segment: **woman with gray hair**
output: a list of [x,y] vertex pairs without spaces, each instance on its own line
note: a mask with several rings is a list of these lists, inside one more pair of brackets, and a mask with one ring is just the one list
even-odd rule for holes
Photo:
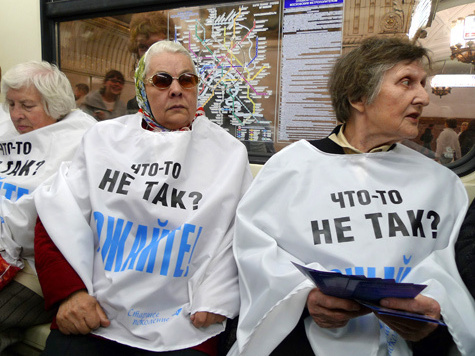
[[95,123],[94,119],[79,110],[75,110],[75,103],[72,89],[68,79],[57,67],[46,62],[33,61],[15,65],[3,75],[2,82],[2,92],[5,96],[5,106],[16,132],[1,132],[0,137],[0,219],[2,223],[0,229],[0,275],[2,276],[0,286],[0,351],[13,341],[17,340],[21,334],[12,331],[51,321],[53,316],[51,312],[45,312],[41,289],[35,272],[34,249],[34,228],[37,217],[33,196],[37,187],[56,173],[61,163],[71,159],[85,131]]
[[64,167],[51,185],[44,185],[35,198],[41,221],[37,226],[35,245],[38,272],[48,308],[60,305],[43,355],[155,355],[216,355],[217,335],[224,330],[227,318],[234,318],[239,308],[239,298],[236,268],[231,249],[234,216],[237,203],[250,183],[251,176],[245,147],[224,130],[207,119],[197,105],[199,77],[189,52],[178,43],[163,41],[153,44],[139,62],[136,72],[136,95],[140,109],[139,113],[99,123],[86,134],[77,155],[68,167]]
[[[426,75],[423,60],[428,59],[427,50],[404,39],[372,37],[364,40],[360,46],[338,60],[330,76],[330,93],[336,117],[340,123],[326,139],[297,142],[276,154],[265,165],[240,203],[236,215],[234,250],[239,272],[241,303],[236,343],[228,355],[315,355],[417,355],[419,351],[432,355],[447,355],[451,340],[448,330],[462,355],[475,355],[475,334],[471,331],[475,322],[475,304],[459,276],[454,261],[454,245],[468,202],[464,186],[453,172],[398,142],[417,137],[419,120],[423,108],[429,104],[429,95],[425,89]],[[355,300],[357,280],[364,287],[364,276],[425,285],[423,292],[398,297],[398,284],[394,284],[389,294],[381,294],[384,280],[372,292],[358,294],[367,301]],[[318,289],[292,262],[319,271],[333,279],[327,288]],[[338,275],[330,272],[359,277],[338,289]]]
[[[2,92],[6,95],[5,105],[10,111],[13,122],[18,132],[21,134],[52,124],[63,118],[72,111],[75,107],[74,97],[71,86],[66,76],[55,67],[47,62],[26,62],[18,65],[8,71],[4,76],[2,82]],[[23,108],[33,113],[30,115],[16,113],[22,109],[21,104],[30,101],[32,105],[23,104]],[[32,120],[28,119],[31,115]]]

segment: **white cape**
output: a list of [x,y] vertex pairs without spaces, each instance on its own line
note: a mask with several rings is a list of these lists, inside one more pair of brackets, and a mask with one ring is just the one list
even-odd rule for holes
[[37,215],[32,195],[37,186],[55,174],[63,161],[71,160],[85,131],[95,124],[96,120],[79,110],[74,110],[62,120],[51,125],[23,134],[0,136],[0,250],[7,261],[22,267],[20,257],[32,261],[31,266],[34,267],[34,231]]
[[52,239],[105,311],[112,325],[96,330],[96,334],[131,346],[154,351],[164,351],[186,348],[197,345],[224,330],[224,323],[198,329],[191,324],[189,317],[197,311],[207,311],[233,318],[239,310],[237,271],[232,252],[232,231],[237,204],[252,180],[245,147],[225,131],[202,116],[195,120],[192,131],[174,132],[152,132],[141,129],[141,115],[130,115],[98,123],[85,137],[78,154],[69,166],[64,164],[51,187],[42,186],[35,198],[40,217]]
[[5,111],[3,105],[0,105],[0,138],[3,138],[11,136],[18,136],[19,134],[17,130],[15,128],[11,120],[9,113]]
[[[237,340],[229,355],[267,356],[296,325],[306,304],[307,294],[314,286],[292,265],[291,261],[316,269],[384,278],[393,278],[399,281],[428,284],[423,293],[439,302],[443,317],[462,355],[475,355],[475,305],[457,271],[454,259],[454,244],[468,204],[467,194],[458,177],[446,168],[402,145],[398,145],[391,151],[378,153],[345,155],[323,153],[306,141],[300,141],[281,151],[270,159],[259,173],[238,207],[234,247],[239,273],[241,304]],[[412,354],[407,343],[372,314],[353,319],[342,329],[324,329],[317,326],[310,318],[306,318],[306,331],[315,355],[351,356],[388,355],[399,356]]]

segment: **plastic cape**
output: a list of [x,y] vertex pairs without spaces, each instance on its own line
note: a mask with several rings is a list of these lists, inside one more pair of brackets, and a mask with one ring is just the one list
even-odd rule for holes
[[[446,168],[410,149],[399,144],[388,152],[348,155],[326,153],[319,150],[306,141],[300,141],[287,147],[272,157],[260,171],[238,207],[235,232],[234,251],[239,273],[241,303],[237,339],[229,355],[269,355],[274,349],[296,325],[305,307],[308,293],[314,286],[292,265],[291,261],[313,268],[350,274],[363,274],[369,277],[393,278],[399,281],[428,284],[423,293],[439,302],[443,317],[462,355],[475,355],[475,306],[455,267],[453,247],[468,204],[467,194],[458,177]],[[408,344],[372,314],[350,320],[346,327],[335,329],[322,329],[309,318],[305,319],[307,335],[316,355],[347,355],[350,349],[352,355],[411,355]]]
[[13,136],[18,136],[19,134],[17,130],[15,128],[11,120],[9,113],[4,110],[3,105],[0,105],[0,138],[3,138]]
[[215,324],[205,328],[195,328],[190,321],[190,315],[198,311],[207,311],[231,318],[237,315],[239,308],[239,297],[237,271],[232,252],[232,232],[237,204],[252,180],[245,147],[225,131],[202,116],[196,119],[191,131],[163,132],[151,132],[141,128],[141,116],[137,114],[98,123],[85,137],[77,155],[70,165],[63,164],[52,186],[42,186],[35,199],[40,218],[57,247],[83,280],[90,294],[96,298],[105,311],[111,323],[110,327],[97,329],[94,334],[131,346],[154,351],[165,351],[192,347],[223,331],[225,323]]
[[82,137],[86,130],[96,123],[93,118],[79,110],[74,110],[62,120],[53,124],[24,134],[4,137],[0,137],[0,249],[4,258],[9,262],[21,267],[24,265],[20,258],[25,258],[32,262],[30,266],[34,266],[34,231],[37,215],[32,195],[39,184],[45,181],[56,173],[61,163],[72,159]]

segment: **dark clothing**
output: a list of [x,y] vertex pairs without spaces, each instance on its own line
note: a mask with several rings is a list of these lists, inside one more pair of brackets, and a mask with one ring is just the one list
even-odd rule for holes
[[475,199],[471,204],[468,210],[460,230],[458,239],[455,246],[455,254],[457,266],[460,274],[471,294],[475,299]]
[[8,346],[23,339],[23,330],[29,327],[36,325],[44,324],[49,322],[53,319],[54,311],[46,311],[44,308],[44,301],[42,297],[27,287],[13,280],[5,286],[0,294],[0,354]]
[[464,131],[459,135],[459,141],[461,149],[461,153],[462,157],[467,154],[472,148],[475,143],[475,130],[472,130],[468,129]]
[[207,354],[196,350],[189,349],[165,352],[154,352],[136,348],[121,344],[110,340],[97,337],[92,337],[88,335],[64,335],[57,330],[52,330],[47,340],[45,351],[40,355],[45,356],[82,356],[86,355],[91,356],[150,356],[154,355],[171,356],[203,356]]
[[286,337],[273,351],[269,356],[314,356],[314,354],[311,346],[306,335],[304,320],[309,314],[306,308],[305,309],[297,325]]
[[54,313],[53,311],[45,311],[44,306],[44,301],[42,297],[23,285],[13,280],[2,289],[2,293],[0,295],[0,330],[2,332],[11,328],[25,328],[36,325],[48,323],[52,320]]
[[138,112],[139,110],[138,102],[137,101],[135,97],[134,97],[128,101],[126,106],[127,108],[127,114],[134,114]]
[[83,111],[92,116],[98,120],[100,120],[97,114],[99,112],[104,113],[104,120],[110,119],[122,116],[127,114],[127,110],[125,104],[117,97],[112,111],[109,111],[99,91],[95,91],[88,94],[85,98],[83,102],[80,107]]
[[423,143],[423,146],[431,150],[432,150],[431,144],[433,139],[433,135],[431,130],[430,128],[426,128],[426,129],[422,135],[421,135],[420,139]]

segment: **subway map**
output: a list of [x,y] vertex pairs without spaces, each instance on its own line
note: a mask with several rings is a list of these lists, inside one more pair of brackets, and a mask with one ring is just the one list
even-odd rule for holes
[[272,134],[278,113],[276,107],[276,94],[278,86],[278,63],[279,13],[280,9],[279,1],[230,4],[223,6],[183,8],[169,11],[169,17],[175,24],[176,39],[189,49],[196,61],[200,76],[199,93],[199,103],[206,111],[210,119],[227,130],[234,136],[243,141],[252,142],[272,142]]

